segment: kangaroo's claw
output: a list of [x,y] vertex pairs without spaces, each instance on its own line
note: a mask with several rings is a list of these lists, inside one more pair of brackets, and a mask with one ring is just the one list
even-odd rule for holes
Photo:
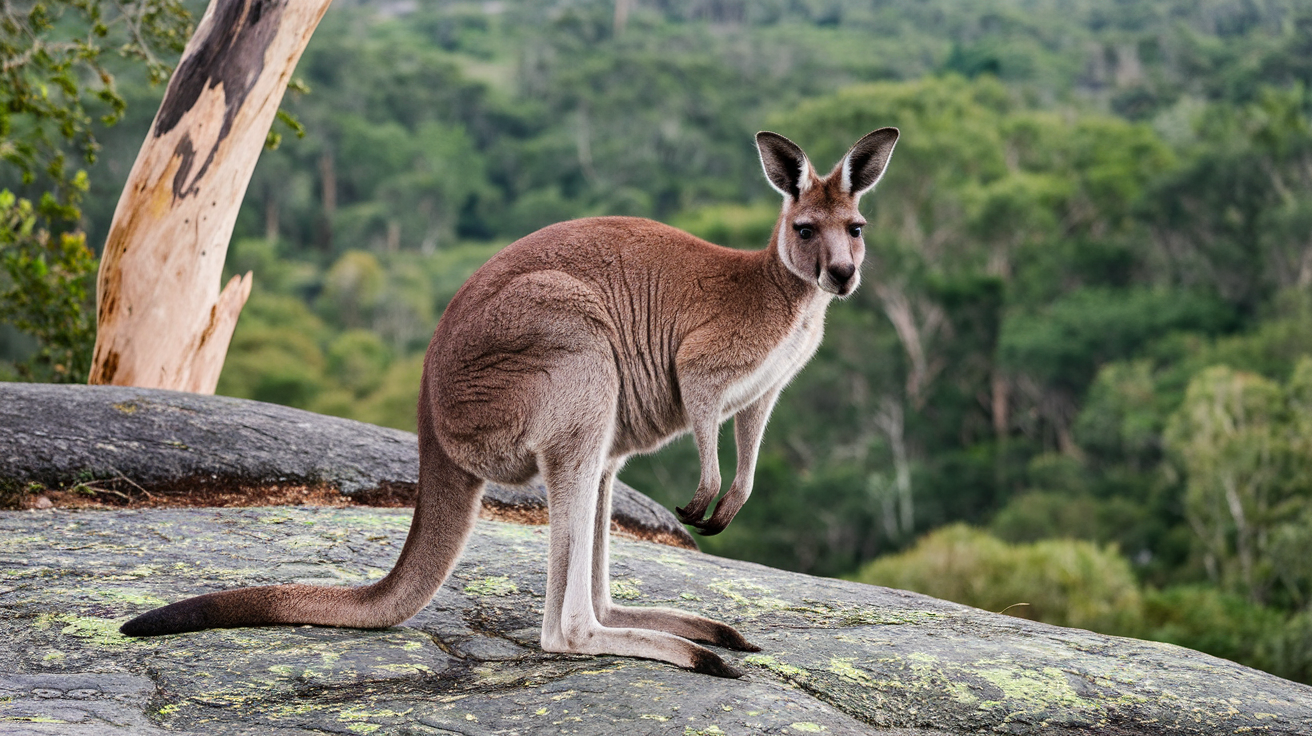
[[715,524],[713,518],[694,522],[687,522],[697,530],[698,534],[705,536],[711,536],[721,533],[727,526],[727,524]]
[[704,511],[700,514],[695,514],[691,512],[691,504],[686,507],[675,507],[675,511],[677,516],[682,523],[693,525],[695,526],[701,523]]

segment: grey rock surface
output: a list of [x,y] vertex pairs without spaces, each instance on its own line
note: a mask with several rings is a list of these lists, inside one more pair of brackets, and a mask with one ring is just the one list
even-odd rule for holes
[[0,732],[7,734],[51,734],[61,736],[97,736],[101,734],[143,734],[147,736],[176,732],[162,730],[150,722],[145,713],[147,704],[156,691],[155,683],[146,677],[115,673],[99,674],[0,674]]
[[0,672],[0,733],[121,733],[190,732],[208,734],[717,734],[1303,734],[1312,733],[1312,688],[1186,649],[1033,623],[895,590],[790,573],[647,542],[615,542],[612,593],[623,604],[675,606],[732,623],[763,650],[758,653],[721,652],[748,677],[722,681],[642,659],[548,655],[537,644],[545,581],[546,528],[481,521],[465,555],[433,602],[403,626],[376,631],[297,627],[220,630],[148,639],[127,639],[116,630],[130,616],[185,596],[246,585],[292,582],[352,585],[374,580],[388,571],[404,539],[411,512],[405,509],[278,507],[274,508],[0,512]]
[[[418,478],[418,451],[416,434],[256,401],[141,388],[0,382],[0,480],[58,488],[98,479],[124,479],[149,493],[184,494],[212,489],[257,488],[281,484],[328,485],[365,503],[412,500]],[[627,485],[616,482],[612,518],[622,531],[643,538],[695,549],[691,535],[671,512]],[[520,520],[546,521],[546,489],[538,483],[523,488],[489,484],[483,504],[494,513]]]

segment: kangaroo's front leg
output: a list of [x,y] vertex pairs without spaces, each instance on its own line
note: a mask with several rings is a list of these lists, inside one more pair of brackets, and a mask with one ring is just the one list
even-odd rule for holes
[[599,489],[605,469],[609,435],[589,441],[581,432],[571,432],[558,446],[540,453],[540,465],[548,490],[550,537],[546,607],[543,626],[542,645],[545,651],[586,654],[609,654],[656,659],[707,674],[736,678],[741,675],[711,651],[670,633],[636,628],[615,628],[603,626],[594,607],[593,566],[594,540],[596,533]]
[[693,498],[686,506],[674,508],[681,522],[696,526],[701,522],[711,503],[719,493],[722,481],[719,468],[718,445],[721,393],[709,386],[709,380],[680,382],[686,385],[684,399],[685,411],[690,421],[699,456],[701,474],[699,484]]
[[614,604],[611,596],[609,572],[609,530],[611,514],[611,499],[615,470],[619,462],[606,469],[599,486],[593,542],[592,601],[597,618],[603,626],[647,629],[666,632],[681,637],[741,651],[761,651],[732,627],[704,617],[678,610],[665,608],[627,607]]
[[710,519],[691,522],[702,535],[718,534],[726,528],[751,494],[759,448],[767,421],[780,391],[779,387],[768,391],[756,401],[739,411],[734,419],[737,460],[735,476],[729,489],[717,504]]

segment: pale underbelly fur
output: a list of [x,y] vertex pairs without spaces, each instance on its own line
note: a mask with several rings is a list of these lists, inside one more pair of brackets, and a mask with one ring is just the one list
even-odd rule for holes
[[752,372],[731,384],[725,392],[721,408],[721,416],[726,419],[753,402],[773,388],[788,383],[813,355],[822,339],[825,310],[829,301],[828,294],[814,300],[808,309],[802,311],[787,336],[771,349],[765,358]]

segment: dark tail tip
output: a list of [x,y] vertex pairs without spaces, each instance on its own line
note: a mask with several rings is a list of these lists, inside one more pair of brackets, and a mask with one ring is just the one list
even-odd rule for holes
[[136,617],[122,625],[119,630],[124,636],[138,637],[156,635],[164,632],[156,631],[154,626],[151,625],[150,617],[148,613]]
[[165,635],[198,631],[222,626],[215,615],[217,607],[209,594],[188,599],[149,611],[123,624],[119,631],[126,636],[139,637]]

